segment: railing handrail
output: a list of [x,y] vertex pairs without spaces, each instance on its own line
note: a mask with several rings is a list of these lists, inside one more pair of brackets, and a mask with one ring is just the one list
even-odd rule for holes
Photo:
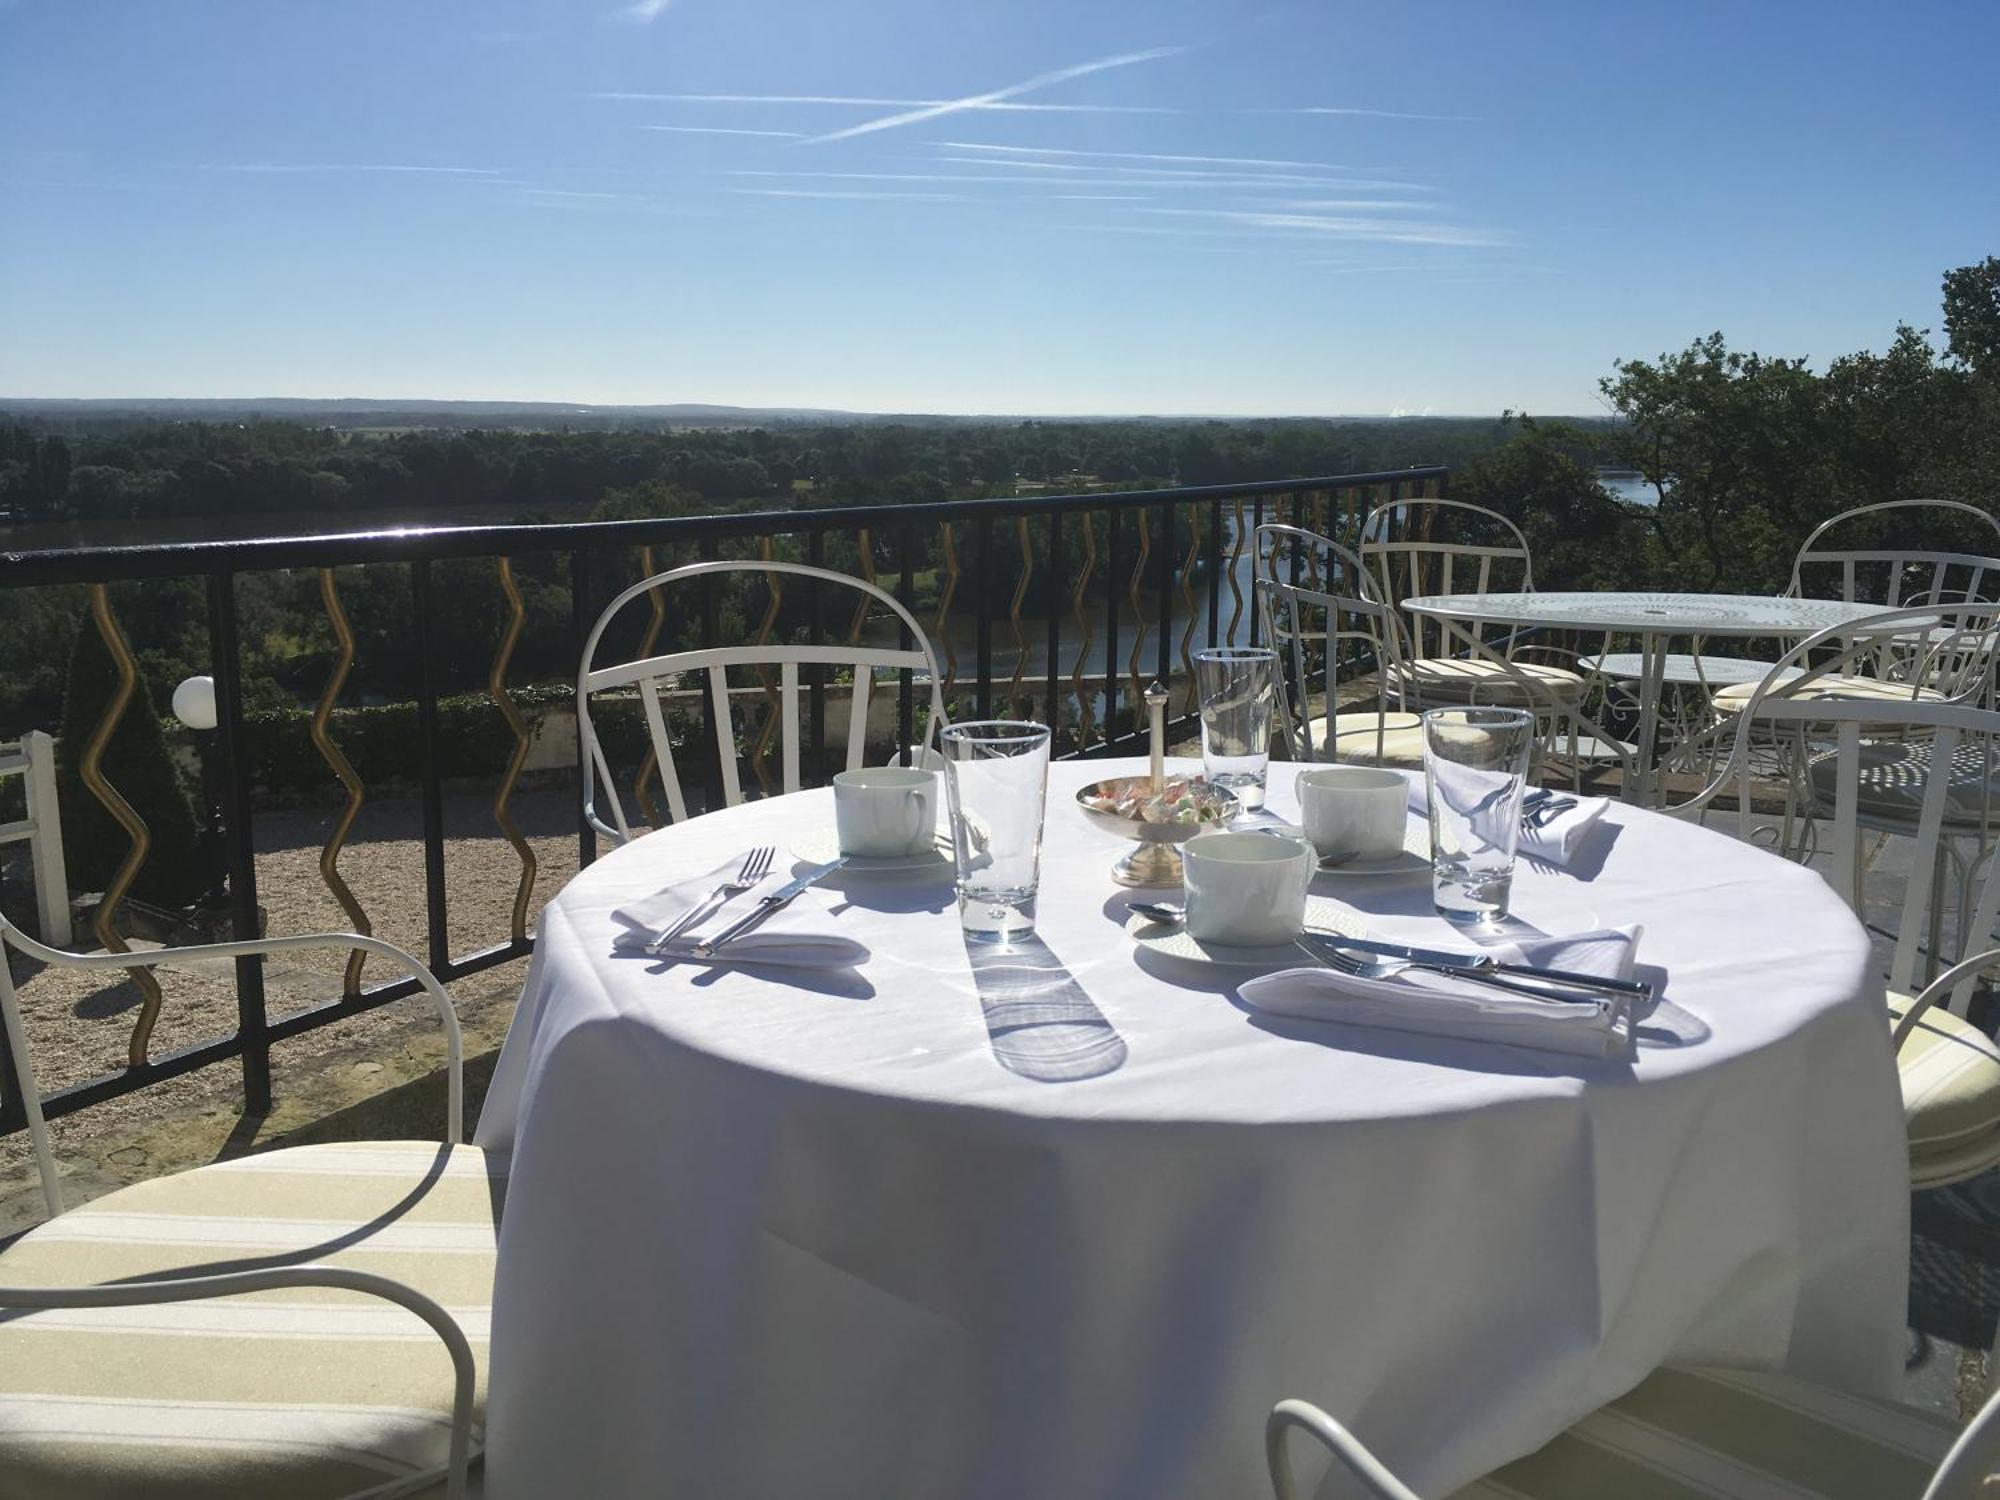
[[1008,517],[1328,491],[1447,477],[1448,467],[1433,465],[1387,471],[1158,489],[721,513],[630,520],[386,528],[357,532],[0,551],[0,588],[328,566],[375,560],[430,560],[584,550],[736,536],[758,536],[1004,515]]

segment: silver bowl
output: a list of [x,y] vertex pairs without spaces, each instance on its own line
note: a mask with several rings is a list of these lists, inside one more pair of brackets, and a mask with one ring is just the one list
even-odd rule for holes
[[1087,821],[1104,830],[1135,841],[1134,846],[1113,864],[1112,877],[1121,885],[1140,888],[1179,887],[1183,880],[1183,864],[1179,845],[1205,830],[1225,827],[1242,808],[1233,793],[1198,778],[1189,781],[1188,789],[1212,814],[1195,823],[1151,822],[1121,815],[1092,804],[1100,799],[1115,799],[1150,790],[1150,776],[1142,775],[1107,779],[1087,786],[1077,793],[1077,805]]

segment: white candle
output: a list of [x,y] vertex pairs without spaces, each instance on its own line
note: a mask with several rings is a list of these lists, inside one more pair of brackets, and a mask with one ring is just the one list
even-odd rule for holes
[[1150,776],[1152,793],[1157,797],[1164,789],[1165,726],[1165,710],[1169,695],[1168,690],[1156,681],[1146,690],[1145,699],[1149,710],[1150,726]]

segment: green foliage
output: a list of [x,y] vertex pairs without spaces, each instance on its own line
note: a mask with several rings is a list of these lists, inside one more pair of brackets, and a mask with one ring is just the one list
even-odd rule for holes
[[[147,823],[152,845],[130,893],[143,901],[169,908],[185,907],[212,884],[188,791],[167,749],[158,714],[143,681],[138,682],[100,761],[104,777]],[[71,887],[79,892],[104,890],[131,848],[130,836],[83,783],[77,771],[82,755],[118,684],[115,662],[87,615],[77,630],[69,668],[58,747],[58,788],[66,864]]]

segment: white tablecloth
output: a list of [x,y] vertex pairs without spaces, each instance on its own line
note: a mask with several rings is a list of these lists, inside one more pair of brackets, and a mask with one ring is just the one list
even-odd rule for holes
[[[1201,1500],[1262,1496],[1261,1426],[1270,1403],[1291,1394],[1323,1403],[1428,1495],[1524,1453],[1668,1359],[1781,1367],[1855,1389],[1888,1392],[1899,1373],[1907,1266],[1907,1174],[1898,1088],[1865,935],[1817,875],[1717,834],[1620,805],[1573,872],[1523,870],[1514,889],[1518,916],[1551,932],[1642,920],[1641,963],[1672,975],[1635,1065],[1255,1016],[1233,999],[1228,975],[1135,956],[1107,870],[1117,848],[1070,805],[1084,781],[1141,768],[1103,762],[1053,768],[1040,923],[1050,973],[972,971],[946,887],[855,878],[836,921],[873,951],[850,975],[672,967],[612,954],[612,908],[759,841],[788,842],[832,817],[824,791],[754,803],[649,836],[588,868],[555,901],[477,1133],[481,1145],[514,1149],[493,1321],[487,1494],[494,1500],[637,1496]],[[1322,879],[1390,936],[1436,937],[1426,880]],[[1294,810],[1288,767],[1278,766],[1272,806]]]

